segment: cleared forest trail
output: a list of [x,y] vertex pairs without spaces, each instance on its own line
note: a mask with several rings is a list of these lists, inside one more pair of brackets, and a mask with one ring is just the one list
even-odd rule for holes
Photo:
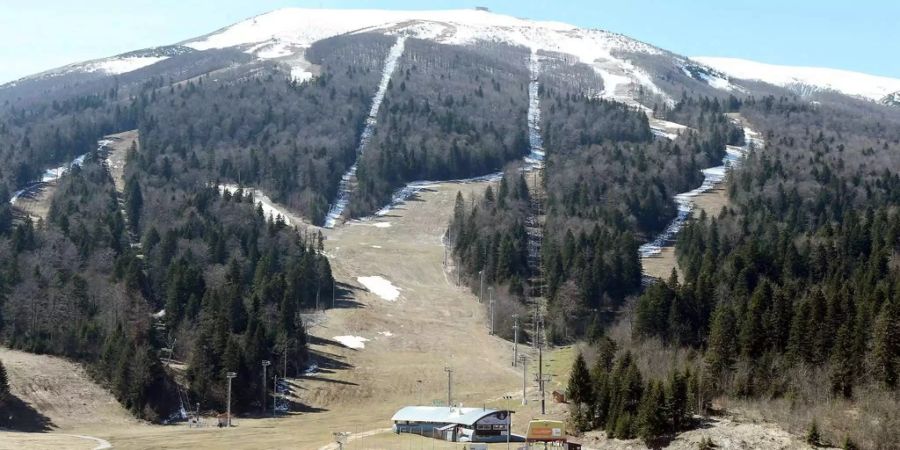
[[703,170],[704,180],[700,186],[690,191],[678,194],[674,198],[678,208],[678,214],[670,223],[654,240],[643,245],[639,249],[644,276],[667,280],[673,269],[678,269],[674,249],[675,238],[690,217],[698,215],[702,211],[709,215],[717,215],[721,208],[729,203],[724,185],[725,185],[727,172],[739,164],[748,153],[762,147],[764,143],[759,133],[748,126],[740,116],[733,114],[730,119],[744,128],[745,142],[743,146],[727,146],[725,155],[720,166],[711,167]]
[[345,209],[349,202],[355,181],[359,158],[365,150],[375,130],[379,110],[398,62],[404,51],[406,36],[399,36],[394,44],[389,50],[382,73],[382,77],[372,101],[371,107],[365,122],[364,128],[361,133],[356,153],[357,159],[343,176],[339,184],[337,196],[326,216],[324,226],[331,229],[342,219]]

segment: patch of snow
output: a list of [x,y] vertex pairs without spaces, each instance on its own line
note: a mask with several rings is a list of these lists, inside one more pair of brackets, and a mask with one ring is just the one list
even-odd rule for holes
[[837,69],[813,67],[788,66],[769,64],[735,58],[711,57],[692,57],[692,59],[715,69],[735,78],[757,80],[784,87],[799,86],[809,86],[838,91],[848,95],[861,97],[870,100],[879,101],[892,92],[900,91],[900,79],[871,75],[863,73]]
[[[255,205],[262,208],[264,216],[268,219],[275,221],[280,218],[288,224],[293,225],[304,223],[303,219],[289,212],[282,206],[273,201],[261,190],[245,186],[243,189],[244,195],[250,193],[253,197]],[[233,194],[238,190],[239,186],[235,184],[221,184],[219,188],[220,193],[228,192]]]
[[389,331],[381,331],[383,332],[378,332],[378,334],[387,337],[391,337],[395,335]]
[[399,289],[393,285],[390,281],[380,276],[369,276],[367,277],[358,277],[357,281],[363,285],[368,290],[386,301],[393,302],[397,300],[400,294]]
[[310,80],[313,76],[313,74],[307,70],[299,67],[291,67],[291,79],[297,82],[300,83]]
[[656,118],[650,117],[649,120],[651,132],[657,137],[673,140],[679,136],[684,130],[689,128],[684,125]]
[[333,337],[334,340],[340,343],[346,347],[353,349],[365,349],[365,342],[369,342],[369,339],[363,337],[357,336],[351,336],[337,336]]
[[151,318],[152,317],[156,319],[160,319],[165,317],[165,309],[161,309],[161,310],[155,313],[151,314]]
[[152,56],[145,56],[143,57],[130,57],[110,58],[85,65],[82,69],[86,72],[93,72],[100,71],[108,74],[115,75],[131,72],[139,69],[159,62],[169,58],[165,56],[158,57]]
[[379,245],[371,245],[371,248],[378,249],[382,249],[383,247]]

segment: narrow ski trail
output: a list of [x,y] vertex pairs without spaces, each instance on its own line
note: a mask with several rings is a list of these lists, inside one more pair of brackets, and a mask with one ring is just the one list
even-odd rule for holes
[[668,226],[651,241],[640,246],[639,253],[642,258],[658,256],[663,252],[663,248],[673,245],[674,239],[681,230],[694,210],[696,198],[700,195],[708,192],[714,189],[724,181],[728,170],[738,166],[746,155],[751,151],[762,146],[764,142],[757,131],[744,126],[745,142],[743,146],[727,146],[725,155],[722,160],[722,165],[703,169],[704,179],[700,186],[692,190],[675,195],[674,199],[677,205],[678,213]]
[[356,151],[357,159],[343,176],[339,184],[337,197],[326,216],[324,226],[326,228],[334,228],[343,214],[349,202],[352,191],[351,184],[356,175],[359,161],[373,134],[377,125],[377,116],[389,84],[398,62],[404,51],[406,36],[399,36],[390,50],[386,58],[381,80],[372,102]]

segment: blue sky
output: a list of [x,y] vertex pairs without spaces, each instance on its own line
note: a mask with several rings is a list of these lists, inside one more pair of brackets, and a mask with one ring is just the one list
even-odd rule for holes
[[287,6],[338,8],[436,9],[486,6],[497,12],[528,18],[562,21],[585,27],[601,28],[621,33],[688,56],[731,56],[778,64],[832,67],[900,78],[900,2],[893,0],[867,0],[847,1],[825,0],[557,0],[553,1],[515,0],[434,1],[390,0],[373,1],[349,0],[1,0],[0,8],[0,83],[72,62],[102,57],[146,47],[171,43],[207,33],[256,14]]

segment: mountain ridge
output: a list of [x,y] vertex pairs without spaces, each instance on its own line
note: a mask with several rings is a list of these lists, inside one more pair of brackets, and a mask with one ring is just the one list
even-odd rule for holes
[[[137,50],[105,58],[73,63],[0,85],[0,90],[28,82],[66,75],[77,77],[114,77],[157,64],[180,54],[220,49],[236,50],[260,61],[274,61],[288,65],[294,79],[304,81],[314,75],[313,65],[304,56],[305,50],[314,42],[335,36],[372,32],[417,38],[453,45],[472,45],[480,41],[502,42],[539,51],[565,53],[590,66],[603,78],[605,88],[598,96],[624,101],[629,99],[628,91],[639,85],[672,104],[673,93],[659,87],[661,76],[635,63],[633,55],[666,56],[684,75],[723,93],[748,93],[739,80],[760,81],[791,90],[801,95],[828,90],[896,107],[896,93],[900,91],[900,79],[836,69],[772,65],[744,59],[715,57],[687,57],[625,35],[596,28],[585,28],[563,22],[521,18],[480,9],[412,10],[282,8],[257,15],[202,35],[172,44]],[[143,54],[163,49],[176,49],[149,56]]]

